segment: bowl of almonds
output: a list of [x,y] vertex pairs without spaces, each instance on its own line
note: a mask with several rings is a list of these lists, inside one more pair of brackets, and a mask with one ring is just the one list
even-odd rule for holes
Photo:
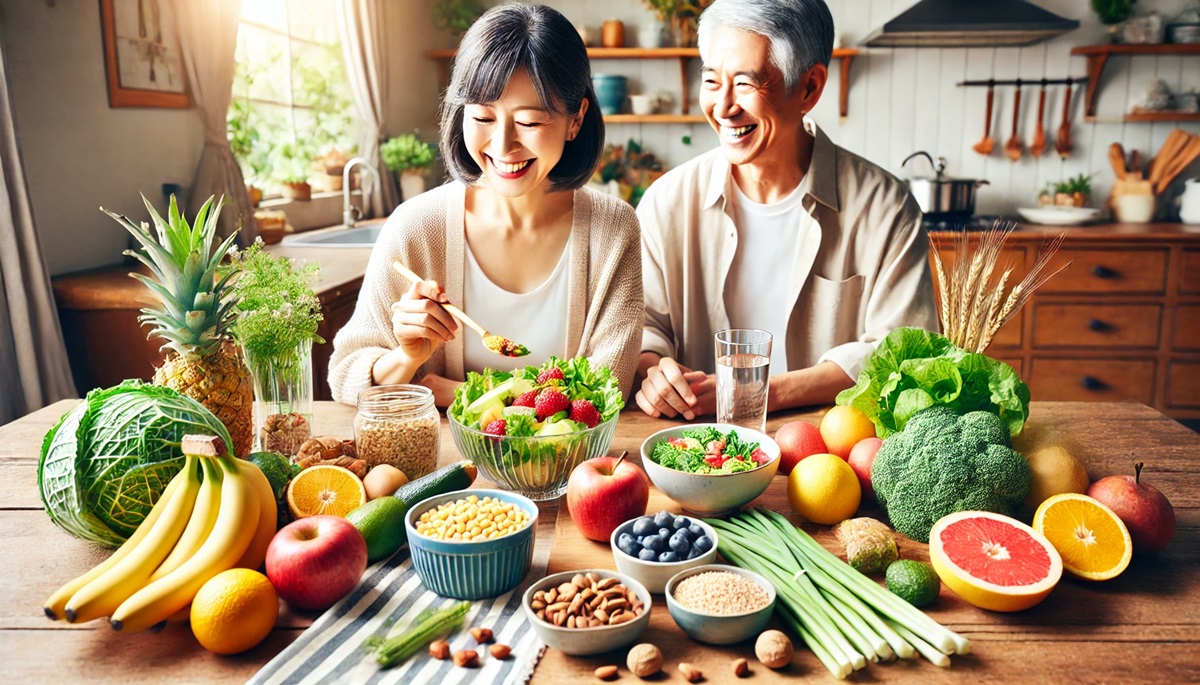
[[588,655],[606,652],[626,646],[637,640],[648,626],[651,608],[651,594],[641,583],[621,573],[596,569],[560,573],[549,576],[529,587],[523,598],[523,605],[536,633],[549,646],[570,655]]

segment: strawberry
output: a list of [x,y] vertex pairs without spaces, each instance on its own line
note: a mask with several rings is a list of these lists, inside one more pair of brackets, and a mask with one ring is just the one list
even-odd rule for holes
[[564,376],[562,370],[557,367],[553,367],[539,373],[536,381],[538,385],[543,385],[547,383],[551,380],[564,380]]
[[539,420],[544,420],[548,417],[563,411],[570,409],[571,404],[567,397],[560,391],[552,387],[544,389],[537,395],[534,405]]
[[483,432],[486,434],[496,436],[506,436],[506,421],[503,419],[492,420],[485,428]]
[[535,399],[539,393],[536,390],[523,393],[514,400],[511,406],[534,408],[535,404]]
[[601,423],[601,416],[593,403],[585,399],[572,401],[570,408],[569,418],[573,421],[585,424],[589,429],[593,428]]
[[756,448],[750,455],[751,459],[760,465],[768,462],[769,458],[766,452],[760,448]]

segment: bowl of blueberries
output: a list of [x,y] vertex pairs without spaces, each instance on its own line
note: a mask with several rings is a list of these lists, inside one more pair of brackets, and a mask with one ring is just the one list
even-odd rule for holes
[[716,558],[718,535],[712,527],[700,520],[665,511],[652,515],[646,515],[627,521],[616,528],[611,535],[611,546],[618,571],[633,578],[644,585],[652,593],[663,593],[669,579],[681,571],[714,562]]

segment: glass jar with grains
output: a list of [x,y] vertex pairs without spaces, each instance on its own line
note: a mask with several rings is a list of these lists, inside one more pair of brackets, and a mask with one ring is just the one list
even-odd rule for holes
[[412,481],[435,470],[439,453],[440,419],[432,391],[424,386],[401,384],[371,387],[360,393],[355,421],[355,436],[358,458],[365,460],[370,467],[385,462],[399,469]]

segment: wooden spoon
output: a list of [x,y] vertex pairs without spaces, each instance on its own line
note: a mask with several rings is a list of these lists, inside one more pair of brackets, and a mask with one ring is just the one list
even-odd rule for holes
[[994,86],[989,82],[987,97],[985,120],[984,134],[983,138],[974,145],[973,149],[981,155],[988,156],[993,151],[995,140],[990,136],[991,118],[992,118],[994,94]]
[[1063,104],[1063,113],[1062,122],[1058,130],[1055,147],[1060,157],[1066,159],[1072,150],[1072,145],[1070,137],[1070,124],[1069,120],[1072,90],[1072,84],[1068,80],[1065,90]]
[[1043,123],[1046,97],[1046,86],[1043,82],[1040,92],[1036,126],[1034,136],[1030,148],[1030,153],[1036,158],[1041,156],[1044,150],[1045,144],[1045,132]]
[[[491,334],[459,308],[449,303],[441,303],[442,307],[461,322],[475,330],[481,336],[484,346],[490,351],[506,357],[521,357],[530,354],[529,349],[507,338]],[[393,268],[407,278],[415,282],[425,280],[398,261],[393,261]]]
[[1023,144],[1018,132],[1021,97],[1021,87],[1018,85],[1015,90],[1013,108],[1012,134],[1005,144],[1005,149],[1008,156],[1014,162],[1018,161],[1022,155],[1023,151]]

